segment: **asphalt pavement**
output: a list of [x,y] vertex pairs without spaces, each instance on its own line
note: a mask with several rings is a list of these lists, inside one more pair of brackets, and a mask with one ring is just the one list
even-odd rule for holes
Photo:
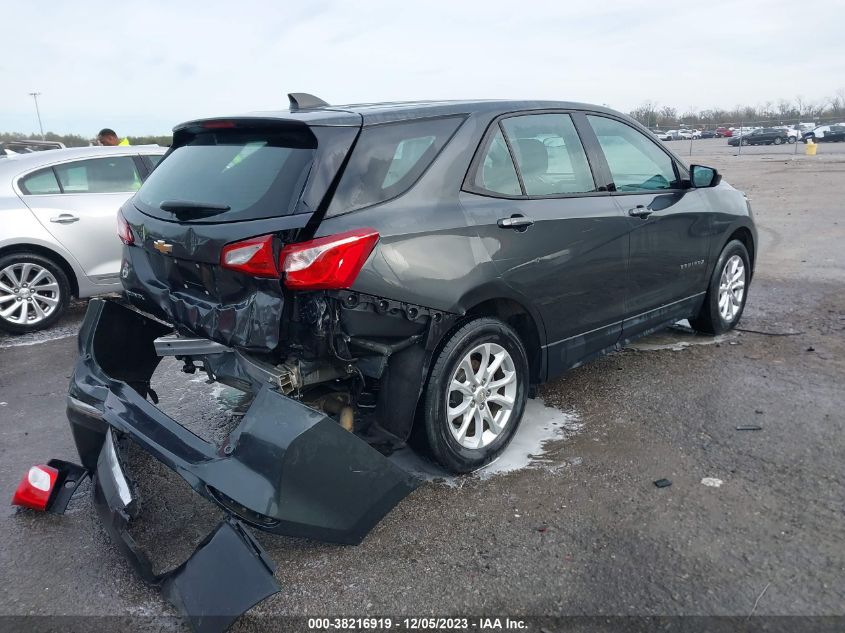
[[[577,369],[541,389],[542,403],[579,422],[537,451],[530,465],[487,475],[428,481],[402,502],[358,547],[339,546],[258,534],[276,564],[282,592],[255,607],[233,630],[260,630],[274,615],[735,615],[845,615],[845,292],[845,144],[822,146],[816,158],[753,150],[734,157],[722,140],[699,141],[692,161],[717,167],[728,181],[749,193],[760,232],[760,253],[741,329],[714,341],[675,328]],[[154,618],[174,612],[155,589],[144,586],[108,539],[83,488],[64,516],[40,515],[6,506],[0,513],[0,615],[129,615],[128,629],[182,630],[177,623]],[[63,412],[67,383],[76,355],[74,333],[85,306],[79,303],[54,332],[26,338],[0,337],[0,498],[9,498],[29,465],[54,457],[73,460],[76,456]],[[162,569],[176,565],[211,528],[220,515],[168,473],[141,463],[150,475],[139,539],[160,546],[155,563]],[[198,382],[183,384],[165,404],[171,413],[198,430],[220,413],[221,394]],[[654,480],[671,479],[671,487],[657,488]],[[736,430],[744,424],[761,427],[755,431]],[[678,141],[668,145],[683,155]]]

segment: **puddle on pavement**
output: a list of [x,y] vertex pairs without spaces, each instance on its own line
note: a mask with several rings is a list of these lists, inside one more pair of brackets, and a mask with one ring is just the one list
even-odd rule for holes
[[547,442],[566,439],[581,430],[583,425],[575,414],[567,413],[555,408],[546,406],[540,398],[528,401],[521,424],[509,446],[496,461],[470,475],[456,476],[446,471],[407,448],[398,451],[389,458],[399,466],[424,480],[458,486],[468,477],[484,480],[497,475],[552,463],[543,457]]
[[730,341],[738,336],[733,332],[717,336],[700,335],[689,326],[688,320],[683,320],[665,329],[643,338],[625,346],[626,349],[632,349],[642,351],[655,351],[664,350],[679,351],[694,345],[710,345]]

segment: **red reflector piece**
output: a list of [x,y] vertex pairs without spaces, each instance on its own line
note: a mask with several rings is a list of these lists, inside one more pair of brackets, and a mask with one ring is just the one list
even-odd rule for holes
[[295,289],[339,289],[351,287],[379,238],[378,232],[370,228],[362,228],[305,242],[289,244],[284,247],[280,255],[281,267],[284,274],[284,283],[287,287]]
[[38,465],[30,468],[28,472],[22,479],[12,499],[12,504],[45,512],[59,473],[57,469],[46,465]]
[[117,216],[118,220],[117,234],[123,244],[128,245],[134,244],[134,238],[130,226],[120,211]]
[[236,125],[234,121],[220,120],[215,120],[211,121],[206,121],[201,124],[202,127],[208,129],[221,129],[234,128]]
[[273,250],[273,235],[265,235],[241,241],[224,246],[221,255],[221,266],[232,270],[259,277],[278,277],[279,273]]

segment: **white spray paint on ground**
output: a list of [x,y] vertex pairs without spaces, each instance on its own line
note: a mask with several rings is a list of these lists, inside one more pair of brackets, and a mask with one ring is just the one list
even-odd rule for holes
[[721,487],[724,482],[720,479],[711,477],[704,477],[700,483],[706,486],[711,487],[717,488]]
[[565,439],[582,430],[583,426],[575,414],[563,412],[556,408],[548,407],[539,399],[528,401],[521,424],[509,446],[495,462],[467,476],[456,476],[448,472],[409,449],[398,451],[389,458],[399,466],[424,480],[437,482],[452,486],[461,486],[466,477],[470,477],[484,480],[494,476],[527,468],[546,465],[555,469],[550,460],[544,458],[545,446],[550,441]]
[[36,345],[52,341],[64,339],[76,336],[78,332],[78,326],[73,326],[57,327],[45,331],[5,338],[0,341],[0,349]]

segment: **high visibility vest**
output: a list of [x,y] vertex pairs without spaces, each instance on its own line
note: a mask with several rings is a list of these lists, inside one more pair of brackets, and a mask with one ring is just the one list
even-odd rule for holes
[[129,146],[130,144],[128,138],[125,138],[119,142],[118,146]]

